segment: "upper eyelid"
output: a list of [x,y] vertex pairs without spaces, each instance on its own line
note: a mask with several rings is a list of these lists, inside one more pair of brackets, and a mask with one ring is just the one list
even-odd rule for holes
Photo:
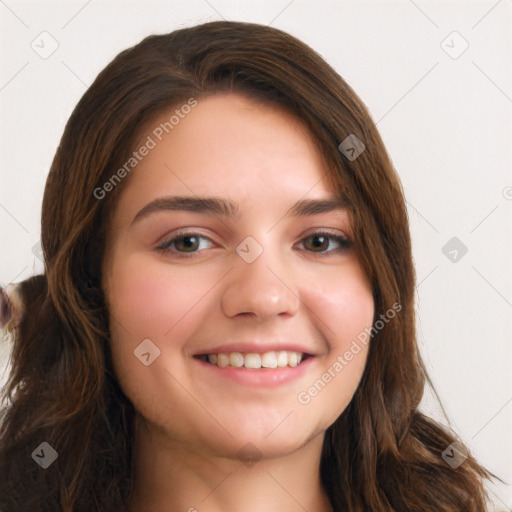
[[211,236],[206,235],[200,231],[195,231],[191,229],[189,230],[184,229],[183,231],[174,232],[163,237],[160,242],[157,243],[157,247],[161,247],[163,245],[168,244],[183,237],[190,236],[198,236],[207,239],[212,242],[215,243]]
[[[311,230],[308,230],[300,235],[300,239],[316,234],[327,234],[334,237],[339,236],[344,237],[349,240],[351,239],[350,235],[344,230],[339,228],[311,228]],[[200,228],[195,228],[181,228],[161,237],[165,240],[172,240],[172,239],[188,235],[198,235],[207,238],[211,240],[213,238],[208,235],[203,233]]]

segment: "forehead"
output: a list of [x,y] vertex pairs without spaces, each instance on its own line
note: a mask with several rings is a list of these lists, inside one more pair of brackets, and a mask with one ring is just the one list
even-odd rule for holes
[[315,144],[314,139],[303,121],[282,109],[257,103],[237,93],[226,93],[197,100],[194,108],[180,109],[179,105],[163,113],[146,125],[135,147],[136,163],[122,192],[116,208],[126,218],[135,216],[136,212],[155,199],[166,196],[209,196],[226,197],[239,204],[242,211],[246,209],[265,211],[271,216],[302,199],[323,199],[334,196],[328,186],[324,161]]
[[154,146],[138,165],[132,181],[138,185],[146,181],[161,180],[163,176],[174,173],[185,180],[189,186],[199,187],[205,191],[227,180],[232,187],[240,186],[249,178],[253,181],[264,180],[269,184],[279,178],[303,181],[312,184],[323,177],[325,164],[315,145],[314,140],[303,121],[283,110],[269,105],[258,104],[239,94],[227,93],[199,99],[196,106],[180,117],[175,114],[179,107],[163,113],[146,127],[137,144],[143,145],[145,141]]

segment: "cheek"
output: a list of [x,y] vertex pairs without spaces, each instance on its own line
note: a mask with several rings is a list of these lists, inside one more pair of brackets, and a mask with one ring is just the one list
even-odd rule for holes
[[[176,368],[181,358],[179,353],[185,340],[190,336],[200,311],[199,305],[202,299],[212,287],[208,277],[216,278],[193,270],[166,266],[154,258],[148,258],[141,254],[134,253],[124,258],[119,258],[111,271],[106,292],[110,316],[111,339],[110,344],[114,366],[119,379],[128,374],[139,382],[162,366]],[[136,354],[145,354],[148,347],[151,359],[156,357],[149,367],[144,366]]]
[[136,338],[162,338],[189,314],[200,301],[208,288],[208,284],[205,280],[205,273],[200,274],[190,268],[184,269],[167,267],[157,260],[134,254],[122,261],[113,271],[111,277],[112,286],[109,290],[109,308],[112,316],[122,329],[130,333]]
[[[126,257],[118,258],[109,275],[106,291],[111,322],[111,337],[110,344],[114,367],[122,389],[139,411],[148,417],[158,417],[162,423],[172,417],[171,410],[182,402],[188,403],[182,387],[174,380],[166,370],[184,377],[187,371],[180,353],[183,345],[200,321],[200,302],[218,279],[205,272],[201,273],[191,267],[185,269],[163,265],[161,261],[143,254],[133,253]],[[150,352],[150,363],[147,367],[135,355]],[[181,403],[180,411],[187,408]],[[161,398],[164,389],[166,399]],[[144,341],[149,339],[154,346]],[[138,349],[144,345],[144,352]]]
[[369,338],[366,333],[370,332],[374,316],[374,301],[370,285],[358,265],[354,263],[346,266],[324,277],[309,281],[309,286],[305,286],[302,293],[304,302],[312,308],[310,318],[315,319],[318,330],[322,332],[327,342],[327,352],[323,361],[308,383],[297,395],[297,402],[310,411],[323,411],[317,414],[321,419],[321,427],[328,428],[349,404],[359,384],[365,368],[369,347]]
[[366,277],[357,262],[353,261],[340,268],[324,274],[317,274],[304,281],[304,285],[301,291],[302,301],[313,311],[311,317],[317,319],[318,328],[325,333],[329,346],[330,352],[342,350],[367,327],[371,327],[374,315],[374,302],[371,287]]

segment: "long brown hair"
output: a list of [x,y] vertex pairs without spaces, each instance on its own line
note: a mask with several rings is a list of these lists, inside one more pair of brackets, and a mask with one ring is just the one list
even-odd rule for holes
[[[398,301],[401,312],[373,337],[364,374],[352,401],[325,434],[320,469],[322,483],[335,511],[360,512],[484,512],[486,499],[482,479],[495,477],[470,456],[455,470],[441,456],[456,436],[418,410],[428,376],[416,345],[414,300],[415,280],[406,207],[400,182],[366,107],[344,80],[311,48],[285,32],[258,24],[218,21],[150,37],[121,53],[104,69],[78,103],[67,124],[47,180],[42,209],[42,244],[46,271],[19,284],[24,313],[12,330],[12,369],[4,390],[0,440],[0,507],[3,512],[64,511],[68,512],[117,511],[127,505],[132,487],[134,407],[121,390],[114,375],[109,344],[109,318],[101,285],[101,264],[104,251],[106,222],[129,175],[100,197],[96,193],[129,158],[141,129],[167,109],[218,92],[237,91],[256,101],[284,108],[304,121],[328,166],[326,179],[333,190],[348,201],[360,261],[373,287],[376,321]],[[58,453],[56,460],[44,471],[35,461],[33,452],[46,442]],[[338,147],[351,134],[365,144],[365,150],[355,159],[347,158]]]

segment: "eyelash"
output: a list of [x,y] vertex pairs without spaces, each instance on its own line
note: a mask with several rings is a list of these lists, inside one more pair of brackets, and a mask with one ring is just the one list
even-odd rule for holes
[[[301,240],[301,242],[318,236],[327,238],[335,241],[340,245],[337,249],[326,251],[306,251],[314,254],[318,254],[322,257],[328,257],[348,251],[352,247],[353,243],[346,237],[339,235],[335,235],[327,231],[317,231],[319,232],[314,232]],[[190,253],[177,251],[170,249],[170,246],[177,241],[181,240],[188,237],[195,237],[210,240],[211,242],[211,239],[197,232],[190,231],[186,232],[180,233],[165,241],[156,248],[159,251],[164,253],[168,252],[172,252],[179,255],[180,258],[189,258],[193,257],[200,251],[196,250]]]

